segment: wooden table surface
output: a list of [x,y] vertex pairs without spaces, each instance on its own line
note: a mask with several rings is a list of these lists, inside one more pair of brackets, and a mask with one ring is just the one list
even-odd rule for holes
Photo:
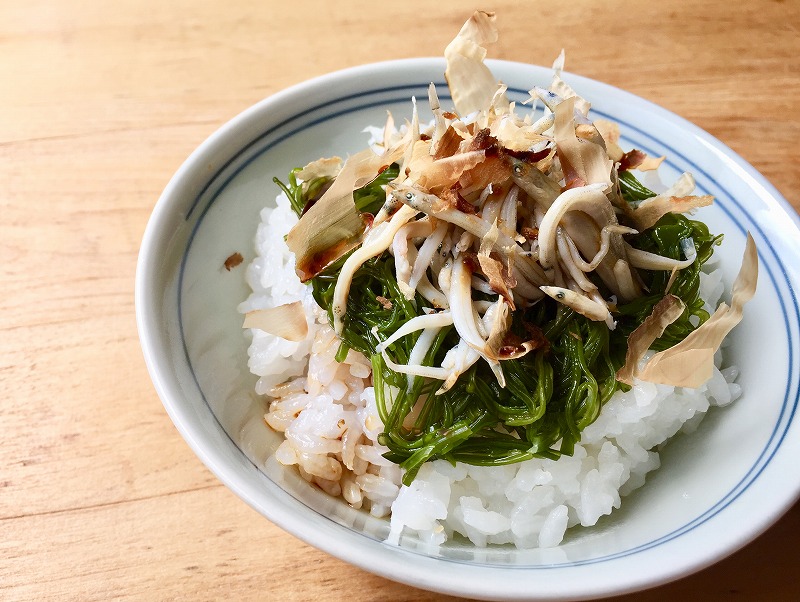
[[[680,114],[712,133],[754,165],[798,208],[800,183],[800,3],[794,1],[662,0],[658,2],[525,2],[498,0],[485,7],[451,0],[384,3],[307,1],[30,0],[0,2],[0,388],[2,395],[0,466],[0,600],[214,599],[351,600],[440,600],[445,598],[376,577],[311,548],[268,522],[233,495],[195,457],[167,417],[145,370],[135,324],[133,296],[136,255],[149,214],[167,181],[190,152],[220,125],[264,96],[313,76],[366,62],[439,54],[474,8],[497,10],[501,37],[490,56],[548,65],[564,46],[568,70],[624,88]],[[800,535],[800,506],[795,506],[771,530],[731,557],[689,578],[624,600],[800,600],[800,584],[795,575]]]

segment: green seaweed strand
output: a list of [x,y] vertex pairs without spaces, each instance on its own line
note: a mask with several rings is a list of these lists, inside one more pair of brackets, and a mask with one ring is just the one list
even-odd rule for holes
[[[337,361],[343,361],[351,348],[370,358],[377,409],[385,428],[378,440],[390,450],[384,456],[404,468],[403,483],[412,482],[423,463],[437,459],[483,466],[499,466],[536,457],[554,459],[573,452],[583,430],[596,419],[604,405],[621,385],[614,375],[624,362],[627,336],[650,314],[654,305],[663,298],[670,275],[665,272],[642,272],[647,296],[618,306],[614,314],[618,326],[612,331],[602,322],[593,322],[548,298],[524,312],[515,312],[511,332],[522,338],[530,327],[539,328],[547,344],[523,356],[500,362],[507,386],[501,388],[487,364],[480,360],[463,373],[448,391],[438,394],[442,382],[401,374],[389,369],[376,347],[410,319],[422,314],[427,302],[420,296],[406,300],[397,283],[393,256],[387,253],[366,262],[355,273],[350,290]],[[652,227],[628,240],[634,247],[676,259],[683,259],[682,241],[692,239],[697,259],[691,266],[679,272],[669,292],[683,299],[687,311],[655,342],[655,349],[667,348],[681,340],[708,316],[698,295],[700,270],[721,240],[702,223],[681,215],[667,214]],[[375,214],[386,199],[383,186],[398,174],[394,164],[369,184],[353,193],[358,210]],[[300,185],[293,170],[287,184],[279,183],[298,215],[323,192],[330,181],[323,179]],[[332,300],[337,277],[346,257],[341,258],[312,280],[314,299],[332,318]],[[440,366],[447,351],[459,342],[459,336],[453,327],[441,328],[422,363],[427,366]],[[654,194],[628,172],[621,172],[619,180],[622,197],[633,206]],[[415,332],[394,342],[386,351],[396,363],[406,363],[420,334]]]

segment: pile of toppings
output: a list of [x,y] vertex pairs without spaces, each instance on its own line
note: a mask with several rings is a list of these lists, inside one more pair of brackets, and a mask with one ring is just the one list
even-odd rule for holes
[[[507,98],[505,85],[497,82],[485,64],[486,46],[497,39],[493,13],[475,12],[445,51],[447,80],[455,110],[443,110],[433,83],[427,91],[433,122],[422,127],[414,101],[412,118],[398,129],[390,115],[379,143],[342,161],[338,158],[321,159],[293,172],[284,188],[300,220],[287,236],[302,281],[309,282],[341,342],[338,358],[355,348],[372,360],[373,382],[384,431],[380,441],[390,449],[387,457],[403,466],[408,484],[423,463],[436,457],[486,466],[568,454],[613,392],[639,379],[694,388],[710,378],[714,352],[741,317],[743,305],[754,293],[757,270],[756,250],[750,237],[730,308],[724,304],[710,317],[698,295],[700,269],[722,238],[683,214],[712,203],[711,196],[691,196],[694,179],[685,173],[661,195],[646,189],[632,172],[656,169],[663,159],[621,149],[616,124],[590,118],[590,105],[562,79],[563,53],[556,61],[550,87],[532,89],[523,110]],[[300,304],[253,312],[249,324],[294,340],[306,333]],[[642,360],[650,349],[657,353],[641,368]]]

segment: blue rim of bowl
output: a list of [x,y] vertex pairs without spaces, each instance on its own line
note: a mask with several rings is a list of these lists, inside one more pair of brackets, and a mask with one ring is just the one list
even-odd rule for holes
[[[213,174],[191,204],[185,218],[188,222],[206,196],[207,201],[197,218],[190,235],[181,261],[177,294],[178,298],[179,328],[185,357],[197,387],[209,411],[219,423],[196,377],[184,336],[181,308],[182,285],[185,265],[195,236],[206,214],[221,193],[236,175],[259,156],[291,137],[306,129],[343,115],[385,105],[408,102],[412,91],[421,92],[427,89],[429,81],[399,86],[379,87],[343,96],[299,112],[288,119],[255,136]],[[770,438],[756,461],[732,490],[705,512],[685,525],[651,541],[620,552],[583,560],[543,565],[514,565],[506,568],[531,570],[570,567],[603,562],[638,553],[663,544],[690,531],[714,517],[740,496],[761,473],[780,447],[794,419],[800,397],[797,386],[792,389],[794,358],[794,348],[789,340],[789,372],[781,410]],[[669,150],[666,163],[679,171],[678,160],[691,167],[692,172],[726,194],[724,199],[718,195],[715,203],[737,226],[743,234],[748,228],[731,212],[728,202],[746,216],[748,212],[726,187],[676,149],[661,140],[657,140],[640,128],[616,116],[594,109],[594,115],[615,121],[625,128]],[[800,310],[796,293],[785,267],[760,225],[751,219],[750,224],[759,235],[776,264],[789,292],[796,325],[800,328]],[[265,140],[289,124],[320,113],[326,113],[292,129],[264,144]],[[761,264],[766,270],[774,287],[779,288],[771,262],[764,260],[766,252],[762,243],[759,253]],[[789,316],[783,295],[778,294],[787,332],[791,331]],[[261,470],[238,446],[223,427],[219,424],[239,453],[262,474]],[[333,110],[338,104],[365,98],[363,103],[340,110]],[[405,92],[403,96],[367,101],[371,96]],[[509,88],[510,93],[523,97],[529,96],[525,89]],[[637,146],[649,154],[658,155],[647,145],[637,140]],[[727,154],[746,164],[738,155],[717,141]],[[465,561],[438,555],[436,559],[459,563]],[[761,175],[748,165],[763,186],[766,182]],[[445,82],[436,82],[437,89],[446,89]],[[771,195],[788,205],[775,190]],[[440,100],[451,100],[447,94],[440,94]],[[429,556],[419,551],[405,550],[423,556]],[[648,106],[656,106],[639,98]],[[705,188],[698,183],[698,190]]]

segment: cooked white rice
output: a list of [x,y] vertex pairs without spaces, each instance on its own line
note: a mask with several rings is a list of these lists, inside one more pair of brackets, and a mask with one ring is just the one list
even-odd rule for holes
[[[410,486],[401,486],[401,469],[381,456],[387,449],[376,442],[382,428],[370,382],[370,361],[352,349],[342,364],[333,359],[339,345],[323,311],[316,305],[308,287],[300,283],[294,271],[294,259],[282,239],[297,219],[284,195],[278,196],[276,209],[263,209],[256,239],[257,256],[247,269],[247,280],[254,293],[238,308],[242,312],[301,300],[311,329],[306,340],[296,344],[254,329],[249,350],[249,369],[260,377],[255,391],[271,398],[265,422],[286,437],[274,455],[281,464],[296,466],[302,476],[333,496],[341,496],[353,507],[362,508],[379,517],[391,515],[390,541],[397,542],[403,535],[414,535],[431,544],[440,544],[460,533],[478,546],[511,543],[521,548],[558,546],[570,526],[590,526],[620,506],[620,498],[644,484],[646,473],[659,467],[658,446],[680,431],[693,430],[711,405],[724,406],[740,396],[736,367],[717,370],[707,384],[696,390],[639,382],[628,392],[617,392],[604,407],[597,421],[585,429],[573,456],[564,456],[556,461],[537,459],[502,467],[478,467],[439,461],[425,463]],[[713,272],[701,278],[701,296],[713,307],[723,292],[720,272]]]

